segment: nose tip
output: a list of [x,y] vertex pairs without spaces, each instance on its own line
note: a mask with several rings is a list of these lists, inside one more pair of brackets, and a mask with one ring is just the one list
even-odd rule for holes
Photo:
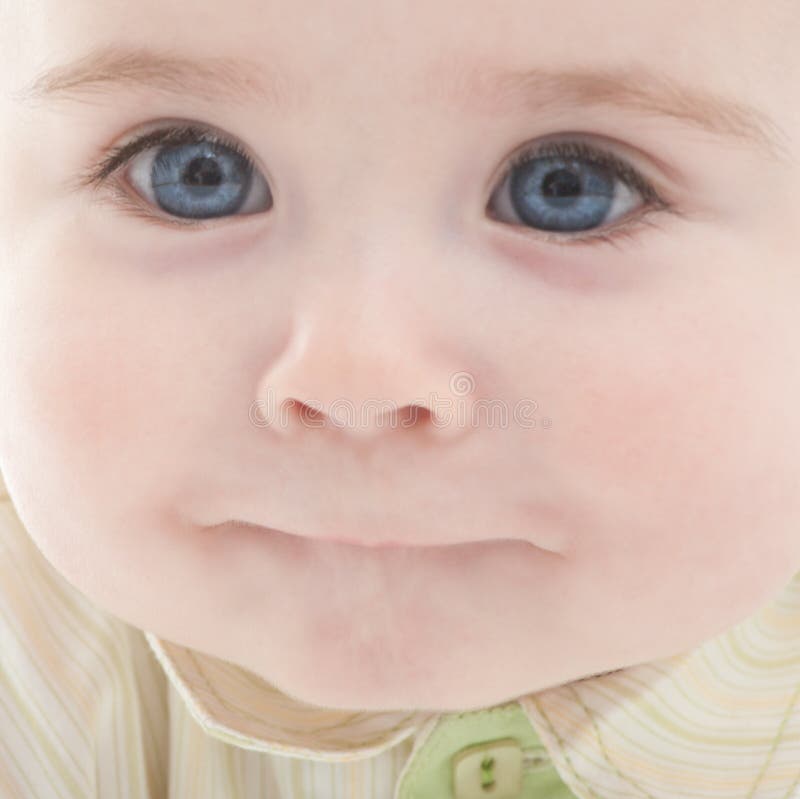
[[429,435],[438,440],[456,438],[469,426],[462,421],[468,418],[475,399],[475,383],[470,372],[458,371],[438,349],[429,345],[394,347],[383,328],[375,333],[343,336],[340,324],[334,325],[346,345],[335,347],[337,339],[326,335],[318,319],[315,326],[309,322],[298,329],[294,338],[287,339],[282,352],[275,357],[260,378],[258,388],[259,402],[266,408],[259,414],[279,432],[289,433],[302,429],[338,430],[357,441],[398,432],[416,436]]

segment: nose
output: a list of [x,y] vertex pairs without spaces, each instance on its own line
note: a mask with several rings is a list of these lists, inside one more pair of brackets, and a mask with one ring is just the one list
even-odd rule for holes
[[430,435],[444,440],[459,437],[466,432],[474,403],[475,379],[463,368],[425,336],[426,326],[405,309],[384,305],[380,313],[362,307],[336,308],[319,305],[294,317],[291,332],[283,349],[264,370],[258,391],[266,424],[280,435],[294,435],[301,429],[338,429],[341,434],[360,440],[393,431]]

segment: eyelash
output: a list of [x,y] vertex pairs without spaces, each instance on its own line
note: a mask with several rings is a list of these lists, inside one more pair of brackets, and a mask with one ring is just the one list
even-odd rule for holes
[[[599,149],[578,140],[564,140],[535,145],[512,157],[501,178],[504,182],[513,170],[536,158],[554,157],[579,159],[606,169],[640,194],[645,201],[644,210],[632,221],[624,222],[605,231],[587,235],[565,233],[554,235],[547,232],[521,226],[534,237],[561,246],[582,246],[600,242],[616,246],[619,240],[636,237],[640,226],[656,226],[649,217],[656,211],[673,211],[671,204],[664,200],[649,181],[628,163],[609,151]],[[192,124],[167,127],[149,132],[123,145],[110,149],[100,162],[79,177],[78,186],[98,188],[110,181],[108,188],[114,201],[135,216],[174,228],[206,229],[217,226],[219,221],[187,220],[156,215],[147,207],[131,198],[111,177],[141,152],[156,147],[204,142],[236,152],[244,161],[249,169],[256,170],[257,166],[245,149],[235,140],[204,127]]]

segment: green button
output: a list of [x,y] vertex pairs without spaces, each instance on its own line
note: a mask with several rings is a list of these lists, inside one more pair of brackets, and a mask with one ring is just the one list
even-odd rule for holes
[[517,799],[520,795],[522,784],[522,749],[517,740],[512,738],[505,738],[468,747],[455,754],[452,759],[454,799]]
[[392,799],[507,799],[576,799],[575,795],[562,780],[526,714],[517,700],[486,708],[442,715],[426,733],[426,737],[407,762],[399,778]]

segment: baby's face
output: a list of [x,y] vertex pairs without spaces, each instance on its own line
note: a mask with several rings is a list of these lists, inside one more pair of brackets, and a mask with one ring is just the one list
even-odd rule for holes
[[[454,710],[484,706],[585,676],[679,653],[737,624],[779,593],[800,567],[800,101],[800,17],[795,2],[694,4],[689,15],[671,0],[591,2],[350,2],[308,7],[288,0],[93,2],[21,2],[5,29],[0,167],[0,465],[23,523],[52,565],[99,606],[159,636],[240,664],[304,701],[338,708]],[[120,149],[144,135],[192,124],[189,138]],[[392,549],[314,540],[316,536],[406,545]],[[75,70],[41,78],[45,71],[77,59]],[[100,47],[106,60],[83,57]]]

